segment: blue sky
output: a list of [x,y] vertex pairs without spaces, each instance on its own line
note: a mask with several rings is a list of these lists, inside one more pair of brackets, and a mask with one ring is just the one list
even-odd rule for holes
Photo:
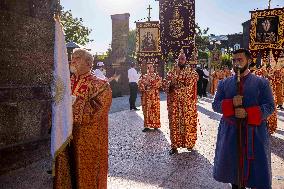
[[[65,10],[71,10],[74,16],[83,18],[84,24],[93,30],[90,36],[94,41],[86,46],[91,49],[93,53],[99,52],[100,53],[105,52],[111,43],[112,31],[111,15],[113,14],[130,13],[130,29],[134,29],[135,27],[134,21],[136,21],[147,17],[147,8],[151,3],[152,9],[152,20],[159,20],[159,3],[154,0],[80,0],[82,1],[74,0],[61,0],[61,4]],[[250,18],[249,11],[256,9],[262,9],[267,8],[268,0],[196,0],[196,22],[203,28],[209,27],[209,33],[216,34],[230,34],[242,32],[242,26],[241,24]],[[272,0],[272,8],[278,7],[284,7],[284,0]]]

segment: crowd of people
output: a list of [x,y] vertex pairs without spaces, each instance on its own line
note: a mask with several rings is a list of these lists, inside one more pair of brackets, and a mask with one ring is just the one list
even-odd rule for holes
[[[188,65],[185,53],[181,51],[176,64],[163,80],[155,71],[154,64],[148,62],[147,67],[147,73],[141,76],[137,73],[134,63],[128,71],[130,94],[129,102],[131,110],[139,110],[135,105],[138,89],[141,93],[142,110],[144,115],[144,127],[143,132],[147,132],[153,129],[157,130],[161,127],[160,116],[160,89],[167,93],[167,104],[171,144],[170,155],[178,153],[178,148],[187,148],[190,152],[197,141],[197,132],[198,118],[197,107],[198,97],[207,97],[208,83],[211,83],[210,91],[214,96],[212,107],[214,111],[222,114],[219,126],[216,147],[213,172],[213,177],[218,181],[232,184],[232,188],[243,188],[248,187],[258,189],[271,189],[270,134],[276,131],[277,123],[275,103],[278,105],[279,110],[283,110],[283,70],[272,70],[268,67],[262,67],[255,71],[249,70],[252,60],[249,50],[239,49],[233,53],[233,73],[226,66],[221,70],[216,70],[210,74],[207,67],[194,69]],[[103,62],[97,63],[97,69],[92,73],[93,58],[88,51],[80,49],[73,53],[70,69],[73,73],[72,78],[72,95],[76,96],[73,106],[73,117],[74,121],[73,138],[68,148],[57,157],[55,167],[56,172],[54,182],[55,188],[71,188],[75,186],[79,188],[90,188],[107,189],[108,155],[108,113],[112,100],[109,79],[104,76]]]

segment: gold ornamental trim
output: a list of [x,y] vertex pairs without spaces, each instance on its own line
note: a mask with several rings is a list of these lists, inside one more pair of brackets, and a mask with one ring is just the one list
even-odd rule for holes
[[[275,9],[270,9],[254,11],[251,11],[251,21],[250,40],[249,49],[253,51],[268,49],[283,49],[284,43],[284,8],[279,8]],[[262,19],[263,20],[262,25],[264,31],[268,31],[271,27],[271,23],[270,20],[272,19],[276,19],[279,18],[278,23],[277,39],[276,36],[273,32],[265,34],[265,38],[264,42],[259,42],[260,34],[257,33],[257,30],[258,20]]]

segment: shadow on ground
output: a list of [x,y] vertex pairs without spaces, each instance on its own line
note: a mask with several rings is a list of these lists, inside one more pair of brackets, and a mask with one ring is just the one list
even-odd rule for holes
[[162,128],[162,131],[153,131],[145,133],[141,132],[143,128],[143,119],[138,113],[129,111],[127,114],[125,111],[124,125],[120,123],[110,125],[117,128],[117,129],[110,128],[110,134],[112,137],[108,139],[110,144],[109,155],[109,178],[111,182],[116,184],[123,188],[123,180],[130,180],[135,183],[143,183],[144,186],[148,185],[152,187],[160,187],[168,189],[189,188],[220,188],[220,184],[215,181],[212,176],[212,166],[206,158],[197,151],[194,150],[190,152],[184,149],[180,150],[180,153],[170,156],[168,153],[170,149],[169,138],[167,131]]

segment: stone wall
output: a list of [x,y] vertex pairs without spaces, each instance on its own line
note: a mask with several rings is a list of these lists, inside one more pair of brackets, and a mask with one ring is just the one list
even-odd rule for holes
[[[54,35],[54,24],[53,15],[51,9],[51,0],[0,0],[0,71],[0,156],[8,155],[7,149],[25,145],[30,142],[40,141],[49,137],[48,132],[50,125],[51,99],[50,84],[52,79],[53,57]],[[1,154],[4,150],[6,154]]]
[[239,44],[241,49],[242,47],[243,49],[243,34],[241,33],[237,33],[235,34],[231,34],[227,35],[228,39],[228,47],[234,48],[235,43],[236,44]]

